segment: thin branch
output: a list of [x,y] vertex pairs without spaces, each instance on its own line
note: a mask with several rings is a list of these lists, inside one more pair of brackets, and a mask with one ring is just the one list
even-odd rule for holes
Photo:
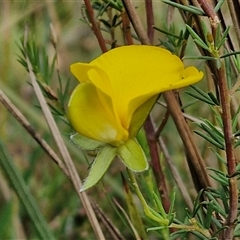
[[44,139],[42,139],[39,133],[34,130],[34,129],[29,122],[25,117],[19,110],[11,101],[0,88],[0,101],[8,110],[18,121],[27,131],[39,144],[51,158],[60,168],[65,174],[67,176],[69,176],[65,166],[62,161],[57,155],[54,151],[47,143]]
[[129,45],[133,45],[133,41],[131,33],[131,28],[129,18],[126,12],[124,12],[121,14],[122,20],[122,24],[124,39],[126,44]]
[[147,33],[150,43],[153,44],[154,38],[154,27],[153,29],[154,23],[154,18],[153,9],[152,0],[145,0],[146,15],[147,21]]
[[180,176],[173,162],[173,161],[170,156],[166,146],[162,138],[160,136],[159,139],[158,139],[160,147],[163,153],[167,164],[177,185],[178,188],[181,193],[184,200],[190,211],[194,210],[193,209],[193,204],[191,199],[189,195],[189,191],[186,189],[185,185]]
[[168,192],[164,174],[163,173],[159,157],[159,150],[155,133],[155,130],[151,119],[149,115],[145,122],[144,127],[149,148],[151,157],[151,164],[155,179],[156,179],[156,183],[160,194],[165,211],[168,212],[169,210],[170,205]]
[[90,0],[84,0],[84,1],[88,15],[90,21],[92,25],[92,29],[98,41],[100,47],[103,53],[108,51],[108,50],[106,46],[105,41],[103,37],[99,27],[96,21],[94,16],[94,12]]
[[233,146],[233,136],[232,129],[231,116],[230,99],[225,72],[224,62],[222,60],[221,65],[219,72],[219,82],[218,80],[219,85],[220,97],[221,101],[222,113],[223,128],[225,141],[226,152],[228,173],[230,177],[229,182],[229,192],[230,198],[229,207],[230,211],[227,220],[227,224],[228,228],[226,230],[224,235],[224,239],[232,239],[234,234],[235,221],[237,217],[238,209],[238,192],[237,181],[236,177],[231,177],[236,171],[236,161]]
[[130,0],[123,0],[123,4],[124,4],[126,10],[132,24],[138,36],[141,43],[145,45],[149,45],[150,43],[149,39],[147,35],[139,17],[135,9]]

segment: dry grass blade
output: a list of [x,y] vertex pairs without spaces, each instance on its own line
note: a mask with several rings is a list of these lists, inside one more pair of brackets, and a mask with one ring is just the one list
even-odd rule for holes
[[186,188],[183,181],[180,176],[170,156],[168,152],[168,150],[164,142],[160,136],[159,138],[159,144],[164,155],[166,161],[172,174],[175,181],[185,201],[185,202],[190,210],[194,209],[193,208],[193,204],[191,199],[189,193]]
[[[30,77],[31,83],[39,102],[45,118],[49,127],[53,137],[59,150],[64,162],[70,178],[78,195],[81,200],[94,231],[97,238],[98,239],[104,240],[105,238],[103,234],[98,221],[92,207],[90,202],[86,193],[79,191],[82,185],[82,182],[78,174],[74,164],[72,160],[68,150],[65,144],[58,128],[45,99],[38,84],[35,76],[32,70],[32,67],[30,61],[26,52],[25,51],[27,65]],[[27,29],[26,27],[24,41],[27,42]]]
[[29,122],[25,117],[11,101],[0,88],[0,101],[18,121],[28,132],[39,144],[45,151],[57,164],[66,175],[67,176],[69,176],[65,166],[62,161],[57,155],[54,151],[47,143],[44,139],[42,139],[40,135],[35,131]]
[[121,210],[128,222],[131,228],[134,233],[136,240],[141,240],[141,239],[138,233],[132,223],[126,212],[115,199],[113,199],[115,204],[116,204],[117,207]]

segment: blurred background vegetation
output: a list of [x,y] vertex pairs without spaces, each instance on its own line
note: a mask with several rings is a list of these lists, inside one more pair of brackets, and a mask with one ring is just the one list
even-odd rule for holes
[[[21,54],[19,47],[24,31],[25,24],[28,24],[30,34],[39,49],[46,50],[50,61],[54,58],[55,52],[51,39],[50,24],[54,26],[57,37],[57,50],[59,69],[64,85],[70,77],[69,65],[79,60],[88,61],[101,53],[93,34],[88,26],[79,20],[83,17],[81,13],[82,3],[75,1],[0,1],[0,8],[0,87],[26,117],[32,125],[55,150],[56,148],[38,104],[29,81],[29,74],[18,61]],[[58,168],[11,114],[0,103],[0,136],[20,172],[35,198],[44,216],[57,239],[93,239],[90,226],[76,194],[71,184]],[[0,239],[36,239],[37,235],[25,209],[12,190],[1,170],[0,171]],[[85,175],[88,168],[83,155],[79,150],[72,146],[79,172]],[[67,143],[71,132],[69,126],[58,121]],[[56,69],[51,80],[51,86],[55,91],[58,87]],[[71,86],[69,92],[76,85],[76,81],[71,76]],[[107,200],[101,203],[107,205]]]
[[[70,64],[79,61],[89,61],[101,54],[101,50],[94,35],[88,25],[84,21],[85,15],[83,6],[80,1],[0,1],[0,87],[29,121],[35,130],[48,142],[50,146],[58,152],[29,81],[29,75],[20,62],[21,53],[20,47],[26,23],[29,29],[29,34],[41,53],[46,52],[49,58],[49,63],[53,61],[55,54],[57,54],[57,63],[50,81],[50,87],[55,93],[59,87],[58,69],[64,86],[70,81],[68,95],[77,83],[69,71]],[[78,197],[71,183],[62,172],[11,114],[0,103],[0,138],[12,158],[14,163],[34,197],[42,214],[46,220],[56,239],[95,239],[94,234]],[[126,239],[133,239],[134,235],[125,215],[115,203],[116,200],[127,213],[127,208],[121,172],[125,169],[120,162],[115,161],[101,183],[88,192],[94,202],[101,207],[104,214],[98,214],[108,218],[117,228]],[[36,230],[23,205],[18,199],[1,168],[0,171],[0,239],[39,239]],[[183,147],[178,133],[170,119],[161,134],[177,167],[192,199],[196,198],[196,192],[190,176],[188,167],[184,158]],[[87,175],[89,156],[71,143],[69,139],[72,130],[65,120],[64,116],[56,115],[56,121],[74,160],[79,174],[83,180]],[[183,106],[189,105],[186,112],[196,118],[208,116],[211,112],[208,106],[186,94],[186,89],[180,91],[182,99]],[[210,149],[208,143],[198,136],[194,135],[198,147],[205,161],[211,166],[218,165],[216,158]],[[167,5],[160,2],[154,2],[155,21],[157,27],[165,26],[166,13]],[[148,172],[138,177],[146,193],[146,198],[151,202],[151,194],[146,190],[152,185],[152,189],[156,189],[152,174]],[[177,189],[175,187],[177,202],[175,209],[178,219],[184,221],[186,205]],[[175,184],[165,162],[162,161],[164,172],[167,179],[168,189],[174,189]],[[157,124],[161,122],[165,113],[165,108],[157,105],[153,112]],[[178,33],[183,28],[184,23],[181,19],[179,13],[175,10],[173,21],[177,23],[174,31]],[[149,227],[154,226],[153,222],[145,217],[137,198],[133,196],[145,225]],[[193,46],[193,41],[189,41],[186,51],[186,55],[196,55],[197,49]],[[163,43],[166,39],[166,35],[160,32],[156,32],[155,43]],[[187,60],[186,64],[193,64],[204,71],[204,61]],[[138,13],[144,12],[144,3],[140,1],[135,3]],[[161,234],[157,232],[150,232],[147,239],[160,239]],[[52,40],[51,25],[57,37],[57,49],[54,48]],[[106,239],[112,239],[107,230],[104,221],[100,221],[103,226]],[[117,32],[118,45],[123,43],[121,32]],[[206,82],[198,84],[203,88],[207,88]],[[49,102],[55,106],[59,106],[54,99]],[[191,124],[192,129],[197,125]],[[104,33],[108,39],[108,33]],[[41,60],[44,61],[44,53]],[[193,91],[189,87],[187,91]],[[143,185],[148,184],[148,188]]]

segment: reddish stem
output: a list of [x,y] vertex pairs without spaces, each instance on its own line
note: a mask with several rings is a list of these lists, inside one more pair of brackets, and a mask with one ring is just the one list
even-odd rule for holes
[[95,19],[94,14],[94,13],[90,0],[84,0],[84,1],[86,8],[86,9],[88,13],[89,19],[92,25],[92,29],[98,41],[100,47],[102,51],[103,52],[107,52],[108,50],[106,46],[105,41],[100,30],[98,25]]
[[127,45],[133,45],[133,41],[131,33],[130,21],[128,16],[126,12],[123,12],[122,15],[122,20],[123,32],[125,41]]
[[160,164],[159,153],[158,143],[156,138],[155,133],[154,127],[150,117],[149,115],[145,121],[144,128],[146,132],[146,135],[149,148],[151,157],[151,164],[156,181],[159,192],[162,200],[163,206],[166,212],[170,211],[169,210],[170,204],[170,200],[168,194],[167,188],[164,175]]
[[147,32],[150,43],[153,44],[154,36],[154,28],[153,30],[154,22],[154,16],[153,11],[152,0],[145,0],[146,15],[147,19]]
[[226,230],[224,235],[224,239],[233,239],[235,223],[237,217],[238,205],[238,194],[237,181],[236,177],[231,177],[236,171],[236,161],[234,153],[233,144],[233,137],[231,119],[230,97],[228,91],[227,80],[225,74],[224,62],[218,72],[219,74],[219,82],[218,80],[219,85],[220,97],[221,101],[222,113],[223,127],[225,140],[225,144],[227,160],[228,173],[230,177],[229,182],[229,193],[230,197],[229,206],[229,214],[227,220],[227,224],[228,228]]

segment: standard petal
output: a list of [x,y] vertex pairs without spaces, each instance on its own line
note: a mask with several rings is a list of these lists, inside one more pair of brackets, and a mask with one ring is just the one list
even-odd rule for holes
[[[105,102],[108,106],[103,106],[101,101],[99,100],[98,95],[100,94],[93,84],[89,83],[82,83],[77,86],[71,96],[68,107],[68,112],[70,121],[75,130],[84,136],[98,141],[115,144],[120,141],[124,140],[128,138],[128,133],[120,124],[119,120],[115,117],[113,109],[111,112],[111,104],[110,99],[106,96]],[[108,109],[106,112],[106,107]]]
[[75,77],[76,77],[79,82],[84,82],[89,81],[88,72],[92,67],[87,63],[75,63],[70,66],[70,70]]
[[78,62],[79,63],[75,63],[70,66],[70,70],[73,74],[78,80],[80,82],[90,82],[100,90],[106,94],[110,96],[111,96],[112,89],[111,91],[111,85],[108,77],[104,70],[104,69],[97,67],[99,66],[93,66],[90,62],[90,64]]
[[[93,83],[100,89],[112,97],[114,105],[124,127],[127,128],[132,114],[141,104],[155,94],[175,88],[174,84],[182,80],[184,71],[184,66],[182,61],[177,56],[173,55],[165,49],[153,46],[134,45],[130,46],[126,46],[113,49],[94,60],[89,64],[94,67],[98,67],[94,70],[102,69],[104,70],[105,76],[101,73],[98,74],[109,80],[108,87],[103,88],[102,84],[103,80]],[[201,76],[195,74],[187,81],[183,81],[178,85],[182,87],[196,82],[201,80]],[[91,77],[89,81],[94,81]],[[144,96],[144,98],[139,98],[139,96]],[[133,99],[139,99],[136,101]],[[109,90],[110,87],[111,93]]]
[[190,67],[185,68],[183,72],[182,79],[178,82],[173,83],[172,85],[174,88],[175,90],[175,87],[178,88],[184,87],[192,84],[196,82],[201,80],[202,79],[204,75],[203,72],[199,71],[198,70],[198,69],[192,66],[188,66]]

